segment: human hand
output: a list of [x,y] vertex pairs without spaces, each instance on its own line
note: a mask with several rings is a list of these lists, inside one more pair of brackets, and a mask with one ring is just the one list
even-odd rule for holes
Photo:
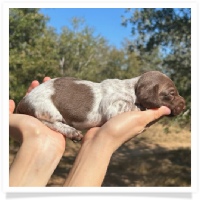
[[108,147],[112,148],[113,152],[126,141],[136,136],[142,132],[148,124],[156,120],[165,115],[169,115],[171,113],[170,109],[164,106],[161,107],[157,109],[151,109],[144,111],[136,111],[126,112],[118,115],[112,118],[108,121],[101,127],[100,128],[98,127],[90,129],[86,134],[84,138],[83,142],[86,142],[92,140],[98,140],[103,142],[104,143],[109,143]]
[[[10,186],[45,186],[47,183],[55,168],[58,164],[60,160],[65,149],[66,142],[65,137],[61,134],[50,129],[37,119],[31,116],[20,114],[12,114],[15,108],[15,104],[13,100],[9,100],[9,114],[10,112],[9,121],[9,133],[12,138],[22,144],[18,152],[16,157],[13,162],[10,169]],[[39,85],[39,81],[33,81],[28,89],[27,94],[33,89]],[[45,77],[43,81],[46,81],[50,79],[49,77]]]

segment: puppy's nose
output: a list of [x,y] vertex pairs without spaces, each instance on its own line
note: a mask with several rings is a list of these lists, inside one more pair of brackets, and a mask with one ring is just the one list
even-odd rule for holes
[[184,110],[185,110],[186,106],[185,104],[185,100],[182,98],[178,104],[177,107],[177,109],[176,109],[178,113],[179,113]]
[[179,96],[174,100],[176,100],[175,103],[176,101],[174,108],[173,110],[172,108],[172,115],[179,115],[186,107],[184,98],[183,98],[180,96]]

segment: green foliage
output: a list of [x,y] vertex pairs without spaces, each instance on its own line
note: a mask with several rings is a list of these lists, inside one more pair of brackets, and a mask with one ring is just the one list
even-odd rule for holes
[[72,28],[63,27],[62,31],[59,37],[59,52],[61,72],[62,76],[72,76],[80,78],[99,82],[107,78],[128,78],[132,77],[137,76],[139,71],[138,68],[140,68],[138,59],[135,54],[131,54],[127,51],[117,49],[113,47],[108,46],[107,41],[103,37],[99,35],[95,36],[94,30],[84,24],[84,20],[82,19],[72,18]]
[[38,13],[38,9],[10,9],[9,17],[10,23],[9,30],[10,34],[9,43],[9,65],[10,85],[9,83],[10,94],[9,98],[15,99],[17,103],[23,96],[27,88],[31,81],[36,79],[41,81],[45,76],[50,74],[53,76],[58,75],[58,61],[56,61],[58,54],[56,46],[57,37],[52,29],[46,29],[46,23],[47,19],[43,15]]
[[86,79],[93,80],[100,74],[101,68],[105,66],[106,63],[101,60],[106,60],[108,47],[106,42],[104,38],[100,36],[94,36],[94,30],[85,25],[82,19],[73,18],[72,21],[72,29],[67,27],[63,27],[62,31],[59,37],[59,52],[61,72],[62,76],[73,76],[78,78],[82,78]]
[[14,9],[10,9],[9,16],[9,42],[10,49],[16,48],[16,49],[20,50],[25,49],[27,45],[32,45],[32,47],[35,43],[35,39],[38,37],[42,36],[45,25],[47,19],[41,14],[37,13],[39,9],[32,8],[16,9],[18,8]]

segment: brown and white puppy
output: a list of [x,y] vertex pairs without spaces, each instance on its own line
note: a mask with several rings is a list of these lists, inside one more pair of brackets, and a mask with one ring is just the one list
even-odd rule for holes
[[79,130],[88,129],[92,127],[104,125],[103,124],[108,120],[117,114],[129,111],[150,109],[151,108],[157,108],[164,105],[170,108],[172,115],[178,115],[185,107],[185,100],[179,94],[172,80],[160,72],[156,71],[152,71],[144,73],[140,76],[130,79],[123,80],[115,79],[108,79],[99,83],[67,77],[58,78],[52,79],[40,85],[34,89],[19,102],[17,109],[17,113],[30,115],[36,117],[53,130],[60,132],[73,140],[80,140],[83,136]]

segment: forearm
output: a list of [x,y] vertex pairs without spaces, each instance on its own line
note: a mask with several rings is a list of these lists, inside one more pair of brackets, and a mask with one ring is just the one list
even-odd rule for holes
[[22,115],[17,117],[17,115],[10,115],[10,135],[18,141],[23,142],[10,168],[9,181],[9,186],[44,186],[46,185],[54,170],[58,164],[63,154],[65,147],[65,140],[63,136],[59,133],[55,133],[45,127],[46,126],[39,127],[39,124],[34,124],[34,118],[29,126],[28,125]]
[[[10,168],[9,183],[10,186],[46,186],[47,183],[52,174],[55,169],[61,158],[62,154],[60,153],[55,149],[49,148],[49,145],[44,142],[43,141],[43,146],[30,142],[25,141],[22,145],[15,158]],[[48,155],[51,154],[50,156]]]
[[112,150],[109,148],[108,141],[105,142],[104,138],[101,139],[103,140],[96,140],[88,141],[82,145],[75,162],[71,170],[69,175],[66,180],[64,186],[78,186],[82,187],[87,186],[101,186],[102,183],[104,179],[110,159],[112,155]]

